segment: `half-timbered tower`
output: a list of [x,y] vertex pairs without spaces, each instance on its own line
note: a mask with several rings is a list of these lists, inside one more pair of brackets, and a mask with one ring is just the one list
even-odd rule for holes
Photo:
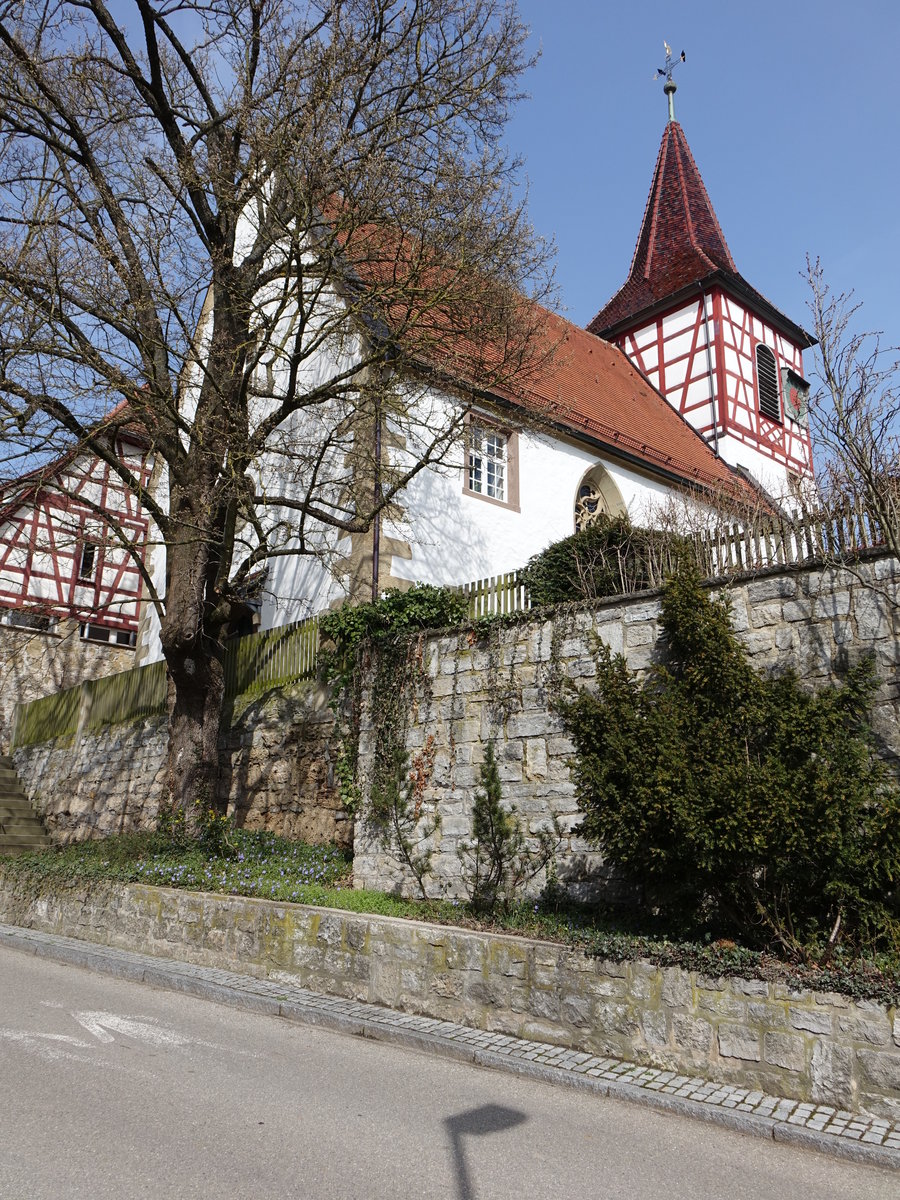
[[626,282],[589,324],[589,331],[618,345],[653,384],[728,464],[745,470],[777,496],[786,495],[797,479],[811,472],[812,462],[806,405],[808,388],[803,376],[803,350],[813,345],[815,340],[756,291],[738,272],[682,129],[674,117],[673,96],[675,89],[670,70],[666,86],[670,116],[663,136],[634,255]]
[[[0,495],[0,619],[6,624],[48,631],[65,619],[77,621],[82,639],[134,646],[137,633],[142,584],[135,557],[123,543],[123,538],[143,561],[149,524],[138,500],[109,465],[92,452],[74,451],[59,460],[8,485]],[[112,444],[116,455],[146,487],[150,470],[147,449],[138,435],[120,431]]]

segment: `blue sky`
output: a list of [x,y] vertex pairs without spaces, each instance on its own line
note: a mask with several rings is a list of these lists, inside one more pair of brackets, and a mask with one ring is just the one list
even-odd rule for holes
[[883,329],[886,343],[900,344],[900,4],[897,0],[779,0],[757,0],[752,4],[702,0],[627,0],[614,4],[581,0],[520,0],[520,9],[543,56],[526,83],[531,96],[515,113],[508,129],[508,144],[525,156],[533,224],[557,241],[560,302],[570,319],[584,325],[623,282],[630,263],[666,118],[662,81],[652,82],[653,70],[664,63],[663,39],[688,57],[676,70],[676,115],[685,132],[740,273],[791,318],[808,327],[807,288],[801,277],[807,252],[820,256],[833,290],[854,290],[864,305],[859,327]]

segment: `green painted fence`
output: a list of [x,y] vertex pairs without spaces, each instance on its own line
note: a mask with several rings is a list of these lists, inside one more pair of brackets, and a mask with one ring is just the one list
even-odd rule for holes
[[[83,683],[59,693],[17,706],[12,739],[13,748],[73,737],[77,732],[96,731],[106,725],[121,724],[164,713],[166,708],[166,685],[165,662],[159,662]],[[226,698],[256,693],[296,680],[313,677],[316,672],[319,642],[318,618],[310,618],[287,626],[248,635],[227,644],[224,663]]]

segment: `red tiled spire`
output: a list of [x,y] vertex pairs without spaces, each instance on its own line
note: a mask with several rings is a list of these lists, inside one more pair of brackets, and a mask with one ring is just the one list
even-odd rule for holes
[[717,272],[737,276],[737,270],[684,134],[678,122],[669,121],[665,128],[641,228],[627,281],[587,327],[592,333],[602,333],[681,290]]

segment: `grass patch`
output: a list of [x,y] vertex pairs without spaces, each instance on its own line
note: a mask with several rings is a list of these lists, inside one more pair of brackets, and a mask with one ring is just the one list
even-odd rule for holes
[[55,884],[68,887],[84,882],[140,883],[305,904],[536,938],[572,946],[613,963],[643,959],[660,966],[677,966],[709,976],[733,976],[778,981],[794,988],[836,992],[900,1007],[900,963],[888,955],[869,960],[843,954],[840,947],[827,967],[786,962],[769,953],[746,949],[726,939],[708,940],[701,934],[675,936],[641,913],[565,903],[557,897],[519,903],[501,915],[486,916],[460,901],[410,900],[388,893],[352,889],[350,856],[334,847],[309,845],[262,832],[231,828],[222,850],[156,833],[140,833],[81,842],[12,858],[0,858],[3,876],[43,892]]

